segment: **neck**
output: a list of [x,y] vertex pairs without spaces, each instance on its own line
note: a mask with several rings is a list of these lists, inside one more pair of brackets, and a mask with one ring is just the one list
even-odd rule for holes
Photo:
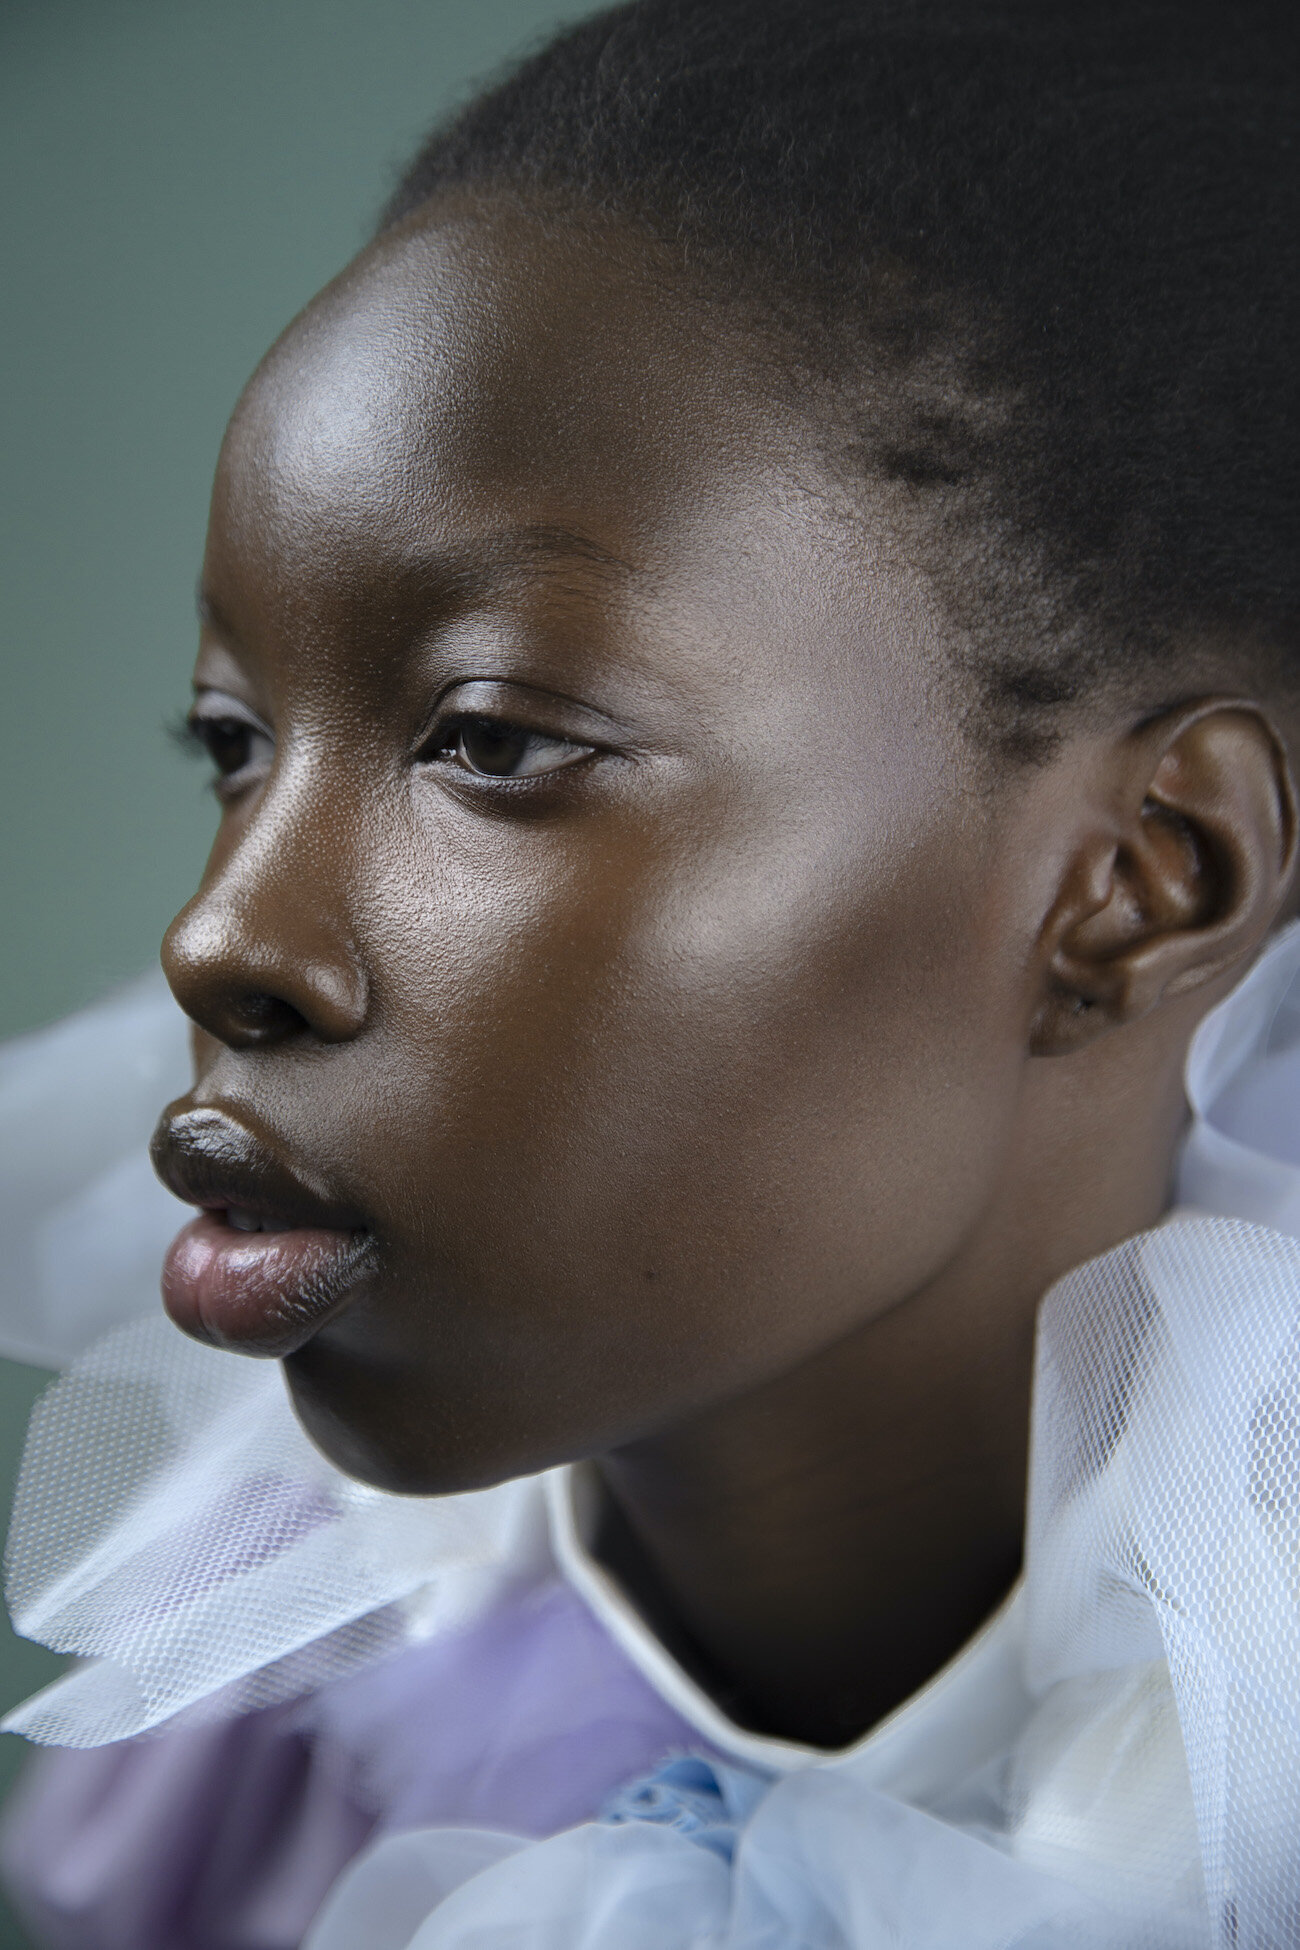
[[1014,1582],[1021,1560],[1035,1316],[1041,1295],[1058,1276],[1156,1221],[1167,1204],[1170,1169],[1184,1115],[1178,1056],[1137,1077],[1130,1061],[1108,1080],[1106,1063],[1041,1065],[1001,1191],[973,1235],[939,1276],[813,1359],[748,1395],[601,1459],[607,1514],[600,1550],[668,1645],[733,1715],[756,1730],[831,1748],[850,1743],[925,1681],[964,1643]]

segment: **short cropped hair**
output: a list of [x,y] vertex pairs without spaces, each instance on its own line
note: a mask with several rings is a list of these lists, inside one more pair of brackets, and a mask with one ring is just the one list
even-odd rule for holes
[[1030,758],[1053,747],[1065,709],[1105,689],[1149,698],[1205,678],[1297,694],[1295,340],[1297,0],[636,0],[569,28],[433,133],[402,179],[383,219],[388,228],[451,188],[510,189],[642,225],[753,332],[782,348],[782,369],[815,376],[827,452],[843,476],[888,485],[966,646],[982,723],[1004,749]]

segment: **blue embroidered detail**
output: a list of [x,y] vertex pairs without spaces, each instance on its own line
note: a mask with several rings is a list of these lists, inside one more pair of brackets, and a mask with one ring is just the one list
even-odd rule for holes
[[602,1808],[599,1819],[612,1825],[640,1820],[668,1827],[731,1863],[740,1831],[772,1783],[771,1777],[745,1767],[708,1760],[702,1756],[686,1754],[669,1759],[650,1773],[615,1791]]

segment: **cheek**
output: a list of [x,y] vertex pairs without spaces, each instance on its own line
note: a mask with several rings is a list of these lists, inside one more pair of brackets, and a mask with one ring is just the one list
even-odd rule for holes
[[420,1382],[423,1415],[438,1401],[471,1451],[509,1439],[519,1468],[608,1445],[779,1372],[901,1298],[949,1257],[982,1205],[1011,1113],[1005,994],[981,942],[990,932],[962,892],[978,879],[937,854],[852,885],[799,850],[765,849],[759,871],[719,847],[683,866],[626,846],[528,875],[529,895],[446,869],[424,898],[391,914],[384,1023],[368,1059],[366,1152],[383,1166],[382,1214],[395,1240],[394,1276],[376,1310],[349,1323],[357,1355],[381,1350]]

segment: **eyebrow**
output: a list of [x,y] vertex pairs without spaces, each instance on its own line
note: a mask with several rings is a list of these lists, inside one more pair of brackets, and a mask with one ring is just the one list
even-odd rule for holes
[[513,566],[527,564],[539,559],[579,559],[627,573],[632,573],[632,565],[579,531],[556,526],[532,525],[504,531],[482,538],[453,553],[455,557],[478,558],[495,566]]
[[[624,576],[634,573],[632,564],[583,533],[560,526],[537,524],[497,531],[473,538],[459,545],[407,561],[401,571],[412,580],[447,591],[466,592],[514,572],[561,563],[583,563]],[[225,619],[200,581],[196,591],[196,607],[200,624],[228,635]]]

